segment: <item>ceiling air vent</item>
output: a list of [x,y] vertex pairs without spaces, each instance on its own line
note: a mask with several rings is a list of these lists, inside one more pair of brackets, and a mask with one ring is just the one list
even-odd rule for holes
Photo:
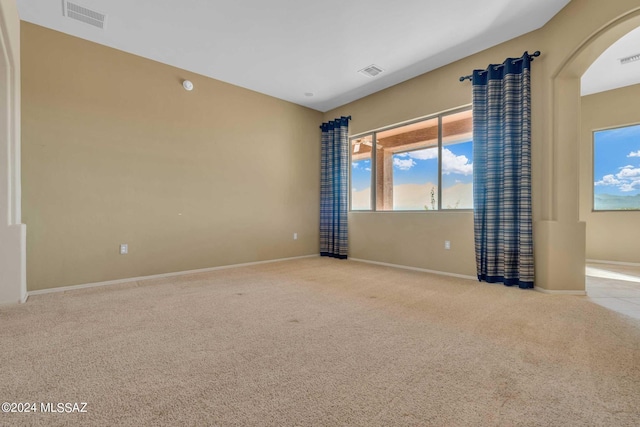
[[383,72],[383,69],[373,64],[360,70],[358,72],[369,77],[374,77]]
[[68,1],[63,1],[63,15],[68,17],[102,29],[104,29],[106,15],[86,8],[73,3]]
[[640,61],[640,53],[638,54],[619,59],[622,66],[623,65],[633,62],[638,61]]

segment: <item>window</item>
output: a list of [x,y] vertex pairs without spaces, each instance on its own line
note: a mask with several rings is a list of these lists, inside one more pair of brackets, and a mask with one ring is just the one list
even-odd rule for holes
[[351,210],[402,211],[418,211],[448,209],[473,209],[472,188],[472,114],[470,108],[455,112],[443,114],[404,125],[366,134],[351,138]]
[[351,210],[371,210],[372,194],[371,190],[372,174],[372,161],[371,156],[373,144],[372,134],[361,138],[351,140]]
[[594,132],[594,210],[640,210],[640,125],[635,125]]

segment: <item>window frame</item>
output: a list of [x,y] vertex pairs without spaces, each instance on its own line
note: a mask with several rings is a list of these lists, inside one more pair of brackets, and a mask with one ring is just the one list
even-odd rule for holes
[[[472,105],[468,104],[463,106],[399,123],[348,136],[349,152],[349,190],[348,194],[349,202],[349,212],[382,213],[405,213],[428,212],[473,212],[473,208],[442,208],[442,164],[443,136],[442,121],[443,117],[463,112],[472,110]],[[383,132],[421,122],[432,120],[437,118],[438,124],[438,139],[437,143],[438,153],[438,208],[434,210],[376,210],[376,204],[377,189],[376,185],[377,173],[376,154],[377,134]],[[361,139],[369,136],[372,138],[371,163],[371,179],[370,209],[353,209],[352,204],[352,141],[355,139]],[[420,148],[409,150],[405,152],[420,150]]]
[[[376,162],[375,155],[373,155],[375,147],[375,133],[377,131],[370,131],[351,136],[348,137],[349,153],[349,161],[348,186],[349,212],[375,212],[375,180]],[[352,154],[352,140],[357,139],[365,138],[371,135],[372,141],[372,149],[370,159],[371,164],[370,185],[371,189],[370,196],[370,209],[352,209],[352,167],[353,163]]]
[[596,139],[595,137],[596,133],[618,129],[640,126],[640,122],[628,124],[611,126],[595,129],[591,131],[591,203],[591,213],[597,213],[626,212],[640,212],[640,208],[634,209],[596,209],[595,204],[596,195],[595,191],[596,173],[595,171],[596,167]]

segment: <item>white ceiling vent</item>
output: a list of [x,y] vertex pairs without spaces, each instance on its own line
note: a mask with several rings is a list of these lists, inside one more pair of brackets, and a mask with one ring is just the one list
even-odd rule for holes
[[68,17],[102,29],[104,29],[106,15],[83,7],[71,2],[63,0],[63,15]]
[[638,54],[619,59],[622,66],[623,65],[633,62],[638,61],[640,61],[640,53]]
[[374,77],[383,72],[384,70],[378,66],[373,64],[360,70],[358,72],[369,77]]

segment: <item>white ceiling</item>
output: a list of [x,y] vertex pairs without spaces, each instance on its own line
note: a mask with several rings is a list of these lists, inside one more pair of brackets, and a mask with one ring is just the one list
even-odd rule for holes
[[583,96],[640,83],[640,61],[631,62],[624,65],[620,64],[620,59],[631,56],[640,54],[640,28],[637,28],[621,38],[611,46],[597,58],[583,75],[581,81],[581,92]]
[[[20,19],[78,37],[322,111],[329,110],[541,27],[570,0],[236,0],[70,0],[75,4],[107,15],[105,29],[100,29],[62,15],[62,0],[17,0]],[[385,72],[373,78],[362,75],[357,71],[372,64],[381,67]],[[536,51],[539,46],[527,46],[528,51]]]

